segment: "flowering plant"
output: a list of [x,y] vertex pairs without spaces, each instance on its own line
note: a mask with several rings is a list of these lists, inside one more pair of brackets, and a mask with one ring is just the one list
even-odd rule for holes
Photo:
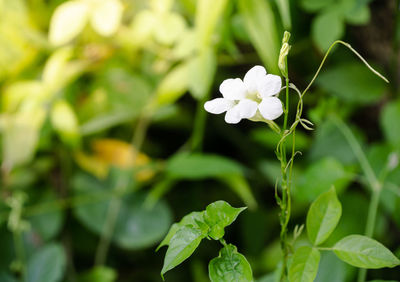
[[[293,232],[293,242],[288,239],[288,225],[291,215],[292,168],[296,154],[295,141],[296,128],[300,123],[306,130],[312,130],[313,123],[302,117],[304,96],[318,75],[329,53],[336,44],[344,45],[357,55],[372,72],[387,82],[386,78],[373,69],[349,44],[341,41],[335,41],[328,50],[318,70],[304,91],[300,92],[296,86],[289,82],[287,58],[290,49],[289,40],[290,34],[285,32],[279,57],[278,66],[285,80],[286,85],[283,89],[280,76],[270,74],[261,66],[254,66],[245,75],[243,81],[239,78],[223,80],[219,89],[223,97],[207,101],[204,105],[205,110],[214,114],[225,113],[225,121],[230,124],[237,124],[243,119],[266,122],[281,138],[276,147],[276,155],[281,164],[281,177],[276,181],[275,198],[281,210],[279,217],[281,226],[280,241],[282,253],[282,263],[277,277],[279,281],[300,282],[313,282],[317,274],[321,251],[333,251],[339,259],[353,266],[362,268],[359,274],[359,282],[365,281],[365,269],[372,268],[392,267],[400,265],[400,260],[387,248],[371,238],[371,227],[367,228],[366,236],[352,235],[344,237],[331,247],[321,247],[335,229],[341,217],[342,208],[334,187],[319,196],[312,204],[307,215],[306,223],[309,245],[295,248],[295,242],[302,232],[304,225],[296,226]],[[229,281],[253,281],[251,266],[244,256],[237,252],[237,248],[224,240],[224,228],[232,223],[245,208],[234,208],[224,201],[220,201],[210,204],[203,212],[194,212],[184,217],[179,223],[175,223],[159,247],[168,245],[161,276],[188,258],[195,250],[203,239],[219,240],[223,246],[219,256],[209,262],[209,276],[212,282]],[[298,94],[299,98],[294,122],[289,127],[288,122],[290,88]],[[367,226],[374,226],[377,205],[371,204]],[[290,160],[286,151],[286,140],[291,135],[293,139]],[[378,180],[372,180],[375,191],[375,201],[382,187]],[[282,115],[284,114],[282,129],[273,121]],[[277,96],[285,89],[285,107]],[[360,163],[365,162],[362,151],[353,144],[360,152]],[[346,126],[338,126],[349,135]],[[350,135],[349,142],[353,142]]]

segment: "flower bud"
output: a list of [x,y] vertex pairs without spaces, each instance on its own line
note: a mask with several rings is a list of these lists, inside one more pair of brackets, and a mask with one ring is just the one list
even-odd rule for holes
[[288,44],[291,33],[287,31],[285,31],[282,40],[282,45],[278,61],[278,66],[282,74],[286,79],[288,75],[287,64],[287,56],[291,47],[289,44]]
[[279,57],[278,62],[278,66],[283,76],[286,77],[288,76],[287,63],[287,56],[291,47],[286,41],[282,46],[281,48]]
[[289,41],[290,36],[291,36],[290,32],[286,31],[285,31],[283,36],[282,43],[283,44],[288,43]]

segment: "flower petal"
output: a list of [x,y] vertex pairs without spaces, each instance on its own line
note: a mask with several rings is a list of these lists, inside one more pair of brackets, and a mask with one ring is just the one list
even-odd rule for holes
[[265,119],[269,120],[273,120],[279,117],[283,112],[283,108],[282,103],[278,98],[274,97],[268,97],[263,99],[261,103],[259,104],[258,108],[261,114]]
[[224,98],[231,100],[239,100],[245,97],[246,91],[246,90],[245,86],[243,82],[240,78],[235,78],[237,79],[227,79],[222,82],[219,88],[219,90],[222,94]]
[[204,105],[205,110],[208,112],[215,114],[220,114],[232,108],[235,104],[235,102],[234,101],[223,98],[217,98],[210,101],[207,101]]
[[242,118],[241,119],[240,112],[238,105],[237,105],[227,111],[225,117],[225,121],[230,124],[236,124],[240,122]]
[[270,74],[268,74],[260,79],[257,84],[257,92],[258,90],[260,96],[264,98],[275,95],[276,94],[280,92],[282,83],[281,77],[276,75]]
[[252,93],[257,91],[257,87],[258,81],[264,77],[267,73],[264,67],[259,65],[257,65],[250,69],[245,75],[243,80],[246,87],[249,92]]
[[256,114],[258,106],[258,103],[249,99],[243,99],[238,103],[237,108],[238,108],[240,117],[243,118],[247,119],[251,118]]

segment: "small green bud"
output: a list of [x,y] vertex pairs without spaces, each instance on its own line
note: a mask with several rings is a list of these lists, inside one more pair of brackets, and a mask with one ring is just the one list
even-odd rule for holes
[[283,36],[282,43],[283,44],[288,43],[289,41],[289,39],[291,35],[291,33],[287,31],[285,31]]
[[287,65],[287,56],[291,47],[288,43],[291,35],[290,32],[286,31],[285,30],[282,40],[282,45],[278,61],[278,66],[280,70],[282,75],[287,78],[288,74]]
[[288,76],[287,63],[287,56],[291,47],[286,41],[282,46],[280,52],[278,63],[278,66],[283,76],[286,77]]

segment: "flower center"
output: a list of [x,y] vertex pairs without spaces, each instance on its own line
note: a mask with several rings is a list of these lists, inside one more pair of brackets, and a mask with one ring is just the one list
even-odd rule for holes
[[258,91],[254,91],[256,92],[247,92],[246,94],[246,98],[254,101],[258,103],[260,103],[262,101],[262,97]]

